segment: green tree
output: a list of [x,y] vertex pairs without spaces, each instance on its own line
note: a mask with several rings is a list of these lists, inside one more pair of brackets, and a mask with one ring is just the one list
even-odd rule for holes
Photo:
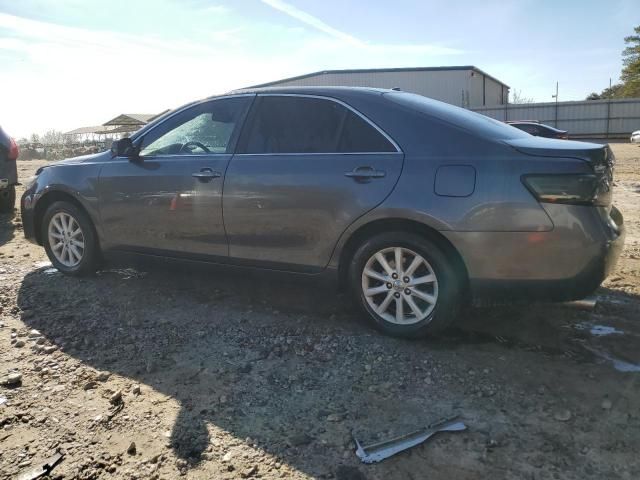
[[619,98],[623,96],[622,92],[624,85],[622,84],[616,84],[605,89],[600,93],[593,92],[587,96],[586,100],[605,100],[611,98]]
[[623,68],[620,77],[621,83],[613,85],[605,89],[599,94],[595,92],[591,93],[586,99],[593,100],[616,98],[640,97],[640,25],[634,28],[634,34],[623,38],[626,46],[622,53],[623,61]]
[[518,90],[514,89],[511,93],[511,103],[514,104],[525,104],[534,103],[534,100],[531,98],[523,95],[521,90]]
[[622,92],[622,96],[627,97],[640,97],[640,25],[634,28],[634,35],[627,36],[624,40],[627,45],[622,54],[624,66],[620,77],[623,83]]
[[52,129],[44,134],[42,138],[42,143],[47,146],[56,145],[61,145],[63,142],[63,136],[62,132]]

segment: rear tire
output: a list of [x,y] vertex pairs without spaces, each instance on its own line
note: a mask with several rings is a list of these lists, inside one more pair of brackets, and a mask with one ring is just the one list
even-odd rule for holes
[[44,215],[41,227],[41,236],[46,253],[54,267],[65,274],[80,276],[95,272],[99,264],[100,252],[92,222],[85,212],[72,203],[64,201],[58,201],[49,206]]
[[[349,269],[349,286],[356,302],[378,329],[389,335],[408,338],[418,338],[433,334],[445,328],[454,320],[462,302],[461,280],[456,274],[451,261],[438,245],[426,238],[415,234],[402,232],[391,232],[377,235],[364,242],[355,252]],[[396,268],[399,257],[401,268]]]
[[16,199],[16,195],[15,186],[12,185],[7,188],[0,190],[0,213],[11,213],[14,211]]

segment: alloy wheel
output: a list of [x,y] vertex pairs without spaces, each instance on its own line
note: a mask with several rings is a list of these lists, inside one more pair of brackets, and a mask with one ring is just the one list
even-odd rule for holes
[[65,212],[59,212],[51,217],[48,228],[48,237],[49,245],[54,256],[60,263],[66,267],[75,267],[81,262],[84,255],[85,247],[85,240],[83,232],[77,220],[71,215]]
[[428,317],[436,306],[438,295],[438,281],[435,272],[427,260],[419,254],[409,249],[401,247],[390,247],[381,250],[372,255],[366,263],[362,272],[362,292],[367,303],[372,310],[386,321],[401,325],[410,325],[421,321]]

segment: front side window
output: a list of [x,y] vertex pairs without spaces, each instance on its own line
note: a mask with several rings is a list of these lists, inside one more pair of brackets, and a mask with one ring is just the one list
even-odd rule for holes
[[179,114],[145,135],[140,152],[140,156],[177,155],[196,155],[230,153],[232,137],[242,118],[248,101],[247,97],[234,97],[216,100],[195,106]]
[[245,138],[241,142],[241,153],[257,154],[314,153],[395,152],[395,147],[378,131],[366,121],[344,106],[334,101],[320,98],[289,96],[266,96],[260,98]]

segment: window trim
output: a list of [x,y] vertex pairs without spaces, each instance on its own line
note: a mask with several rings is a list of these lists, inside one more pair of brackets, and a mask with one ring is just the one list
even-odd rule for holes
[[[287,93],[258,93],[256,99],[263,97],[291,97],[320,99],[334,102],[344,107],[362,119],[371,126],[387,140],[397,150],[394,152],[325,152],[304,152],[296,153],[292,152],[280,153],[234,153],[234,156],[289,156],[348,155],[388,155],[405,154],[395,140],[380,127],[366,116],[347,103],[339,99],[322,95]],[[251,110],[242,128],[253,128],[253,112]],[[240,142],[236,142],[236,151]],[[251,107],[253,108],[255,104],[255,100]],[[244,132],[241,132],[240,139]]]
[[[230,140],[233,140],[233,148],[231,152],[220,153],[214,152],[199,154],[189,154],[188,157],[192,158],[225,155],[234,155],[238,144],[239,139],[254,102],[256,95],[255,93],[245,93],[241,94],[222,95],[214,97],[210,97],[194,102],[185,105],[164,118],[156,124],[151,126],[147,130],[140,132],[135,132],[138,134],[132,139],[133,143],[136,148],[140,147],[146,136],[174,117],[183,113],[189,109],[194,108],[209,103],[229,98],[246,97],[253,97],[246,107]],[[169,154],[165,155],[144,156],[143,159],[171,158],[186,156],[188,155]]]

